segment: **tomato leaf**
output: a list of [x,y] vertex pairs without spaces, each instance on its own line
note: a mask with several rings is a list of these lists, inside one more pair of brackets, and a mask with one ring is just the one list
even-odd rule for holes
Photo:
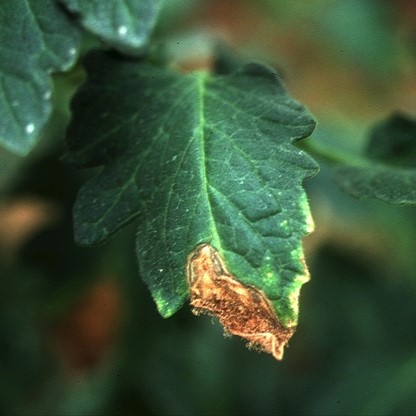
[[0,130],[0,142],[9,150],[20,155],[26,155],[36,144],[41,130],[50,116],[51,110],[52,84],[50,73],[67,70],[76,60],[79,50],[79,31],[72,25],[67,16],[56,4],[53,0],[3,0],[0,5],[0,117],[1,121]]
[[75,234],[79,244],[91,245],[102,242],[128,222],[138,216],[137,253],[141,275],[148,285],[162,315],[168,317],[178,310],[190,293],[185,273],[189,257],[198,245],[209,244],[212,249],[200,253],[217,253],[214,264],[225,263],[222,273],[262,292],[273,307],[282,325],[290,327],[296,326],[299,288],[308,278],[300,239],[312,229],[307,199],[301,181],[317,172],[316,163],[292,143],[311,134],[316,123],[302,106],[288,96],[276,74],[268,68],[257,64],[250,64],[228,75],[210,75],[206,73],[179,74],[144,63],[127,61],[97,52],[90,55],[86,62],[88,80],[73,102],[73,120],[68,132],[68,150],[65,159],[80,167],[104,166],[101,170],[81,188],[74,210]]
[[161,4],[163,0],[108,0],[104,1],[100,0],[61,0],[69,10],[79,16],[82,24],[87,30],[98,36],[104,41],[110,45],[124,52],[135,54],[140,54],[140,48],[146,44],[156,22]]
[[351,195],[358,198],[376,198],[389,204],[409,206],[416,206],[416,120],[401,114],[394,114],[386,120],[376,125],[371,132],[369,142],[364,156],[356,159],[356,163],[349,165],[342,165],[336,168],[336,180],[340,187]]

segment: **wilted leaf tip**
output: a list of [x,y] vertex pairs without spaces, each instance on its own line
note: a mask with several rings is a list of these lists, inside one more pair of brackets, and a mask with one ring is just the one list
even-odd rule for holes
[[196,315],[206,313],[217,317],[227,333],[239,336],[248,340],[248,347],[260,350],[271,354],[278,360],[282,360],[284,347],[293,334],[296,328],[285,328],[280,322],[269,301],[262,291],[252,286],[245,285],[238,281],[234,277],[226,268],[223,260],[218,251],[208,244],[201,244],[192,251],[188,257],[187,268],[187,277],[190,289],[190,303],[194,307],[193,311]]

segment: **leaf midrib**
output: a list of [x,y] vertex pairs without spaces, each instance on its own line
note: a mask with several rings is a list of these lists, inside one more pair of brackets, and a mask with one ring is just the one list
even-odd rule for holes
[[198,100],[198,135],[197,139],[199,144],[200,162],[199,164],[202,189],[202,192],[205,196],[207,205],[209,212],[209,220],[211,225],[212,239],[210,242],[218,251],[223,252],[222,248],[221,241],[212,210],[210,193],[208,185],[208,175],[206,161],[207,157],[206,140],[205,100],[206,87],[206,83],[209,76],[208,74],[202,73],[197,78]]

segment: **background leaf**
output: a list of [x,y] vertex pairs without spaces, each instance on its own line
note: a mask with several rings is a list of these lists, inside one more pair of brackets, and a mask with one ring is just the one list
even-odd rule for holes
[[72,12],[80,16],[82,25],[88,30],[97,35],[108,44],[122,51],[137,54],[141,51],[139,49],[146,44],[157,19],[162,0],[108,0],[104,2],[100,0],[61,0],[68,8]]
[[366,151],[365,158],[357,158],[352,165],[341,166],[336,168],[336,180],[343,190],[355,197],[359,198],[374,197],[390,204],[416,206],[416,120],[400,114],[394,114],[388,119],[376,125],[372,130]]
[[293,142],[310,134],[314,127],[314,121],[304,108],[287,95],[275,74],[267,68],[253,64],[226,76],[210,76],[204,73],[178,74],[144,64],[121,60],[101,53],[89,54],[86,64],[89,79],[73,102],[74,118],[68,132],[68,152],[66,159],[78,166],[106,166],[80,190],[74,211],[76,240],[83,244],[98,244],[138,215],[137,251],[141,273],[150,288],[162,315],[170,316],[181,306],[188,294],[185,270],[187,256],[199,243],[208,242],[219,251],[230,271],[242,282],[261,288],[272,301],[284,325],[293,325],[297,319],[297,298],[300,285],[308,279],[302,258],[301,238],[311,229],[308,206],[302,186],[303,179],[317,172],[315,163],[301,151],[293,146]]
[[20,155],[25,155],[33,148],[37,141],[41,130],[48,119],[52,109],[51,101],[52,95],[52,82],[50,76],[52,72],[65,71],[76,61],[79,50],[79,32],[71,23],[66,15],[53,0],[14,0],[12,1],[2,1],[0,5],[0,78],[0,140],[6,148]]
[[394,113],[389,118],[379,123],[372,129],[366,151],[366,155],[371,158],[390,165],[396,165],[399,167],[405,167],[416,168],[416,119],[400,113]]

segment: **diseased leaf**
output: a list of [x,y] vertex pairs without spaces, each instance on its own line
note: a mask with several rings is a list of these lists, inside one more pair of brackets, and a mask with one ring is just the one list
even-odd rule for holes
[[59,0],[66,5],[70,11],[80,16],[82,25],[88,30],[97,35],[110,45],[124,52],[128,52],[134,54],[140,53],[140,48],[146,44],[156,22],[161,4],[163,0],[108,0],[104,1],[100,0]]
[[[304,108],[288,96],[277,76],[268,68],[255,64],[248,65],[228,75],[211,75],[204,73],[182,74],[170,72],[147,64],[121,60],[101,53],[93,53],[86,60],[88,80],[73,102],[73,119],[68,132],[68,152],[65,159],[80,167],[104,166],[80,191],[74,210],[75,236],[79,243],[88,245],[102,242],[121,227],[138,216],[137,253],[141,275],[149,287],[162,315],[168,317],[178,310],[189,295],[186,270],[197,247],[209,245],[227,270],[223,275],[253,289],[250,293],[262,293],[281,326],[293,330],[297,322],[299,288],[309,278],[303,259],[301,238],[312,229],[307,199],[301,181],[317,172],[316,164],[304,152],[293,146],[294,142],[311,134],[316,123]],[[197,270],[209,270],[209,256],[203,256],[206,260]]]
[[357,165],[346,165],[336,168],[336,179],[341,188],[353,196],[359,198],[372,197],[391,204],[399,205],[416,206],[416,120],[400,114],[394,114],[390,118],[375,126],[371,134],[365,157],[357,159]]
[[4,0],[0,5],[0,126],[0,142],[8,149],[19,155],[26,155],[34,146],[39,136],[40,131],[48,119],[52,109],[51,102],[52,90],[51,73],[66,70],[75,62],[79,48],[79,33],[66,16],[53,0]]
[[227,333],[237,335],[249,341],[247,346],[258,348],[273,355],[276,359],[281,360],[283,356],[283,348],[294,332],[294,327],[285,328],[280,322],[270,302],[261,290],[259,290],[254,286],[242,284],[229,272],[220,255],[215,249],[208,244],[201,244],[188,256],[187,271],[187,276],[190,289],[190,303],[194,307],[193,311],[196,315],[207,313],[217,317]]

